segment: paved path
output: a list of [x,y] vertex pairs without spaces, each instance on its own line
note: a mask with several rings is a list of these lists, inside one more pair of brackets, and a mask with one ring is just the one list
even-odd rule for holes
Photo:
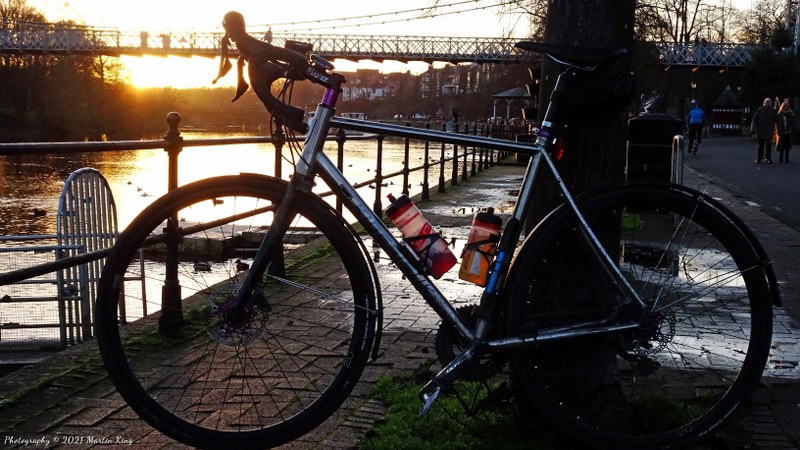
[[791,150],[791,163],[779,163],[777,151],[772,151],[772,164],[755,164],[757,143],[745,137],[723,137],[704,140],[697,155],[687,156],[685,163],[705,176],[710,177],[722,184],[736,196],[756,203],[768,214],[779,219],[783,223],[800,230],[800,202],[798,198],[800,191],[800,145]]
[[[800,209],[797,201],[800,185],[800,164],[755,164],[755,143],[744,137],[705,138],[697,155],[687,155],[685,160],[686,168],[684,184],[707,192],[733,210],[756,234],[774,263],[783,301],[783,307],[774,309],[775,317],[772,351],[768,363],[767,375],[762,379],[763,387],[756,392],[750,412],[753,433],[763,449],[800,449],[800,312],[800,268],[798,264],[800,245]],[[777,162],[777,156],[773,150],[773,160]]]
[[[0,379],[0,448],[56,448],[67,439],[79,441],[68,448],[118,448],[129,443],[128,448],[167,449],[184,448],[142,422],[123,402],[106,376],[94,344],[92,342],[71,348],[44,362],[24,369]],[[432,343],[438,319],[406,281],[381,261],[378,265],[385,304],[385,331],[382,357],[368,366],[361,381],[348,401],[332,418],[308,435],[284,447],[288,449],[352,449],[383,414],[383,405],[369,398],[369,391],[376,380],[383,375],[408,375],[429,369],[433,360]],[[800,375],[797,364],[800,359],[797,316],[792,316],[792,308],[777,309],[774,357],[770,358],[771,372],[781,376],[767,377],[748,410],[751,433],[763,449],[800,449]],[[514,200],[513,192],[525,172],[521,166],[497,166],[422,205],[429,219],[443,228],[443,235],[465,238],[474,209],[491,206],[506,214]],[[762,208],[736,194],[732,195],[725,185],[687,169],[686,184],[705,189],[744,217],[746,221],[765,242],[768,252],[775,258],[786,304],[797,305],[799,275],[792,267],[795,263],[794,253],[786,249],[800,244],[800,232],[764,213]],[[437,283],[449,298],[469,299],[475,286],[460,281],[453,271]]]

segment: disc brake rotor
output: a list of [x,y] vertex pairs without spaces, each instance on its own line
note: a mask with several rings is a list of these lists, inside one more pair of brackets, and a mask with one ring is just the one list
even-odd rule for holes
[[266,331],[270,310],[269,304],[263,297],[250,299],[241,311],[234,310],[233,305],[236,295],[231,293],[223,303],[210,302],[209,310],[218,320],[209,328],[208,333],[210,337],[220,344],[232,347],[245,346],[262,336]]

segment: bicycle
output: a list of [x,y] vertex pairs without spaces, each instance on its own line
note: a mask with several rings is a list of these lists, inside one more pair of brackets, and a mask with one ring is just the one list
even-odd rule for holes
[[[96,309],[96,332],[103,361],[120,394],[140,417],[173,439],[201,448],[266,448],[289,442],[317,427],[344,402],[380,345],[382,312],[380,281],[361,234],[369,235],[442,320],[447,350],[438,355],[443,368],[420,392],[423,413],[459,379],[483,379],[507,367],[515,385],[551,421],[572,438],[598,448],[673,448],[701,441],[727,421],[755,387],[766,362],[771,341],[772,305],[781,304],[770,260],[750,230],[723,205],[703,193],[674,184],[628,183],[572,197],[549,155],[558,136],[559,100],[597,65],[625,56],[621,49],[575,49],[529,42],[517,44],[522,49],[543,53],[564,67],[535,143],[522,143],[334,117],[334,109],[344,78],[328,62],[295,43],[292,49],[275,47],[247,35],[242,15],[232,12],[225,15],[222,49],[234,42],[240,54],[238,97],[248,86],[241,81],[246,59],[252,88],[284,129],[308,134],[289,181],[258,174],[217,177],[188,184],[171,191],[141,212],[119,238],[103,269]],[[393,234],[321,150],[330,127],[514,152],[531,156],[516,205],[503,231],[484,292],[467,315],[450,304],[427,273],[419,256]],[[157,269],[173,274],[163,293],[178,299],[186,311],[172,334],[154,333],[157,318],[149,317],[125,326],[118,319],[118,309],[136,297],[123,280],[140,269],[140,253],[145,254],[148,278]],[[537,179],[549,173],[564,200],[521,241],[521,229]],[[326,88],[311,124],[303,123],[303,111],[284,103],[293,82],[305,80]],[[359,231],[312,189],[321,180],[358,220]],[[223,276],[212,280],[194,261],[208,253]],[[258,230],[257,250],[247,249],[242,235]],[[269,90],[277,79],[285,80],[280,99]],[[180,274],[180,285],[192,295],[181,295],[175,284]]]
[[688,148],[688,153],[690,154],[694,154],[696,155],[699,148],[699,143],[697,139],[692,137],[691,136],[689,141]]
[[691,124],[689,126],[689,136],[688,153],[696,155],[699,148],[699,145],[703,128],[703,125]]

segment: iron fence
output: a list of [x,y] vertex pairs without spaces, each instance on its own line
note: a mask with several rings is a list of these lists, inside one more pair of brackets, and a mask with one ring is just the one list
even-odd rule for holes
[[[89,242],[78,243],[74,239],[47,245],[32,244],[33,235],[19,237],[25,244],[14,250],[6,249],[5,255],[18,255],[0,264],[0,286],[26,290],[27,294],[8,291],[6,302],[0,298],[0,308],[19,307],[24,303],[31,305],[49,301],[58,305],[49,316],[28,315],[27,324],[0,321],[0,346],[13,341],[11,331],[25,329],[29,331],[35,329],[43,335],[34,334],[37,348],[64,347],[92,336],[91,325],[94,286],[100,271],[96,263],[108,256],[113,240],[107,227],[100,231],[77,227],[73,232],[98,237]],[[337,143],[335,159],[340,170],[346,166],[345,147],[348,141],[374,141],[376,146],[374,176],[355,185],[357,189],[368,187],[378,188],[389,180],[401,180],[403,193],[429,198],[431,191],[444,192],[449,184],[454,185],[497,163],[505,155],[495,150],[451,144],[425,142],[422,164],[411,165],[409,138],[404,139],[404,156],[401,169],[390,173],[384,170],[383,151],[384,135],[348,135],[342,129],[330,138]],[[275,146],[274,173],[281,174],[287,137],[282,135],[200,139],[184,139],[179,130],[180,116],[177,112],[167,116],[168,129],[163,139],[96,142],[0,143],[0,155],[31,155],[57,153],[79,153],[163,149],[168,153],[168,190],[178,187],[178,156],[184,149],[195,147],[263,143]],[[452,126],[450,132],[510,139],[528,132],[527,126],[470,123]],[[411,192],[410,175],[416,171],[423,174],[419,192]],[[376,195],[376,209],[381,210],[380,197]],[[336,208],[341,212],[342,205],[335,201]],[[65,280],[63,273],[73,274]],[[105,245],[97,245],[98,238]],[[32,257],[23,261],[23,255]],[[43,238],[55,239],[57,235]],[[330,197],[331,192],[321,194]]]

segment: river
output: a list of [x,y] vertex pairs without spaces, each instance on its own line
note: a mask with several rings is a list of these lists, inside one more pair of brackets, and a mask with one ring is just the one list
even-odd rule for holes
[[[0,237],[17,236],[50,235],[55,233],[59,197],[66,179],[73,171],[85,167],[92,167],[100,171],[107,179],[115,200],[120,232],[124,229],[142,209],[167,191],[168,155],[163,149],[107,152],[0,156]],[[32,280],[28,284],[4,286],[0,290],[0,339],[3,343],[2,351],[24,345],[35,347],[64,341],[59,336],[59,330],[64,330],[54,299],[58,296],[52,274]],[[255,172],[274,175],[274,146],[266,143],[184,148],[179,157],[179,185],[205,178],[242,172]],[[45,245],[46,240],[7,241],[0,239],[0,270],[5,271],[18,269],[52,261],[53,253],[32,247]],[[349,140],[345,145],[344,172],[351,182],[358,183],[375,177],[377,140]],[[402,171],[405,147],[404,140],[384,140],[383,174],[396,173]],[[420,166],[424,157],[424,142],[411,142],[409,159],[412,166]],[[159,309],[161,283],[147,283],[147,298],[155,299],[148,312]],[[386,181],[382,193],[398,195],[402,192],[402,176]],[[411,194],[421,192],[422,170],[410,173]],[[232,135],[183,133],[184,140],[228,137]],[[287,145],[284,149],[283,177],[287,178],[291,170],[291,153]],[[146,262],[148,276],[158,280],[164,266]],[[9,361],[22,361],[30,357],[0,352],[0,364]],[[362,195],[372,206],[376,190],[367,187],[360,189]],[[433,190],[438,185],[438,165],[432,168],[429,177]],[[128,305],[130,317],[141,316],[141,305]],[[437,144],[430,149],[431,159],[440,159],[441,145]],[[329,142],[325,147],[335,161],[336,142]],[[447,176],[453,169],[449,163],[444,166]],[[447,146],[445,156],[452,156],[452,146]],[[327,190],[321,183],[314,189]]]
[[[108,179],[116,203],[120,230],[124,229],[137,213],[167,191],[167,153],[162,149],[91,153],[74,153],[27,156],[0,156],[0,235],[41,235],[55,233],[58,199],[64,183],[71,172],[83,167],[94,167]],[[208,177],[243,172],[255,172],[274,175],[274,147],[270,144],[240,144],[236,145],[185,148],[179,158],[179,185]],[[354,183],[373,178],[375,173],[376,140],[351,140],[345,144],[345,175]],[[385,140],[383,174],[401,171],[404,157],[404,144],[402,140]],[[412,141],[410,157],[412,167],[422,164],[424,143]],[[402,191],[402,178],[388,180],[383,194],[392,193],[396,195]],[[422,171],[412,172],[410,180],[412,193],[421,191]],[[201,133],[183,133],[184,140],[232,136]],[[374,197],[373,189],[361,189],[362,195],[372,204]],[[438,166],[431,169],[430,181],[434,187],[438,179]],[[439,159],[440,147],[432,144],[431,158]],[[326,145],[327,151],[335,151],[337,145],[331,142]],[[284,161],[284,177],[289,174],[290,164]],[[446,155],[452,155],[452,147],[448,146]],[[284,154],[288,160],[288,149],[284,147]],[[445,170],[448,175],[451,165],[447,164]]]

